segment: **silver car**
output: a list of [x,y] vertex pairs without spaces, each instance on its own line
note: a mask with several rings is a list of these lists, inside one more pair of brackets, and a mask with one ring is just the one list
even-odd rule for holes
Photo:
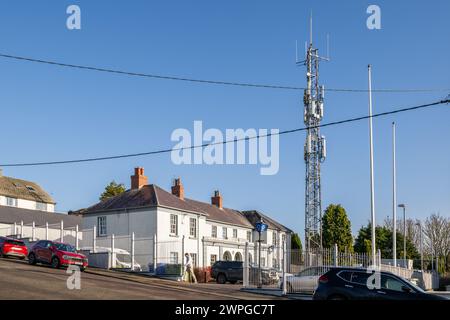
[[[289,293],[314,293],[314,292],[318,285],[318,280],[321,275],[325,273],[329,270],[329,266],[323,266],[321,267],[308,267],[297,274],[291,275],[286,275],[286,291]],[[282,289],[283,285],[283,282],[281,278],[280,288]]]

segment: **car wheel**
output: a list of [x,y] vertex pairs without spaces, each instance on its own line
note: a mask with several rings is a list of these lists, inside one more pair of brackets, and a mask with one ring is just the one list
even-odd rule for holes
[[29,254],[28,259],[29,264],[31,265],[35,265],[36,263],[36,258],[34,253],[30,253],[32,254]]
[[51,262],[51,266],[54,268],[58,269],[60,265],[59,259],[57,257],[53,257]]
[[219,274],[217,278],[217,283],[221,284],[225,284],[226,282],[226,276],[223,274]]
[[333,295],[329,297],[328,300],[346,300],[346,298],[344,296],[340,295]]

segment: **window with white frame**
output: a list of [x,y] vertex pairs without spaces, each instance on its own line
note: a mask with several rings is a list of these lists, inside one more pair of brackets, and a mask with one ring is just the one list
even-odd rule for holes
[[18,202],[17,198],[7,197],[6,198],[6,204],[7,206],[16,207],[18,206]]
[[284,234],[283,233],[282,238],[283,246],[286,242],[286,235]]
[[97,227],[98,225],[97,234],[99,236],[105,236],[107,235],[107,231],[106,216],[101,216],[97,218]]
[[266,258],[265,257],[261,257],[261,266],[265,266],[266,264]]
[[197,268],[197,254],[195,253],[191,253],[192,261],[194,269],[196,266]]
[[215,254],[211,254],[210,257],[210,264],[211,266],[214,265],[214,264],[217,260],[217,255]]
[[223,239],[228,239],[227,230],[226,226],[225,228],[224,226],[222,229],[223,234],[222,235]]
[[170,234],[173,235],[178,235],[178,215],[174,214],[171,214],[170,217]]
[[170,252],[170,263],[173,264],[178,264],[178,252]]
[[277,259],[275,258],[273,258],[272,263],[272,267],[274,268],[278,268],[277,261]]
[[233,238],[237,239],[238,237],[238,230],[237,229],[233,229]]
[[43,211],[47,211],[47,204],[45,203],[40,202],[36,202],[36,210]]
[[217,238],[217,226],[212,226],[211,229],[211,237],[213,238]]
[[275,247],[277,244],[277,233],[274,231],[272,234],[272,243]]
[[197,236],[197,219],[195,218],[190,218],[190,237],[192,237],[196,238]]
[[251,231],[247,231],[247,241],[250,242],[252,241],[252,232]]

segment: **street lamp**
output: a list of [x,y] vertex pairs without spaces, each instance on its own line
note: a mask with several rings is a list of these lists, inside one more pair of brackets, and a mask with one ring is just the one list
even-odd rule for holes
[[406,205],[404,204],[399,204],[398,206],[399,208],[403,208],[403,233],[404,239],[403,244],[404,248],[404,267],[406,267]]
[[420,246],[421,262],[421,269],[423,273],[423,245],[422,241],[423,243],[422,230],[422,226],[420,222],[419,222],[415,224],[419,226],[420,240]]

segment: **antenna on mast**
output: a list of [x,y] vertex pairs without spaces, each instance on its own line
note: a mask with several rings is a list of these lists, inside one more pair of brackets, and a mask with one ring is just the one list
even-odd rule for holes
[[313,18],[312,11],[311,9],[310,20],[310,43],[311,45],[313,41],[312,36],[313,38]]

